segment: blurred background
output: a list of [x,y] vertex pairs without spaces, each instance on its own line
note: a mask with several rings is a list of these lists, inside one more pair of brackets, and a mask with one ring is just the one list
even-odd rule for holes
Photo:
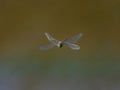
[[[120,0],[33,0],[1,0],[0,3],[0,90],[120,90]],[[55,39],[62,40],[65,38],[70,38],[75,35],[79,33],[83,33],[83,37],[79,40],[78,44],[82,47],[79,51],[72,50],[68,48],[62,48],[60,49],[56,47],[47,51],[42,51],[38,48],[42,45],[50,43],[49,42],[44,34],[46,32],[50,33]]]

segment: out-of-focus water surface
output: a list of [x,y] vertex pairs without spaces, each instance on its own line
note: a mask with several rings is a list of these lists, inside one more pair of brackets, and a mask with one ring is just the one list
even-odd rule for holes
[[[120,35],[119,37],[120,31],[120,0],[81,0],[83,1],[77,0],[44,0],[33,0],[35,1],[27,0],[0,0],[0,13],[1,11],[0,18],[0,90],[120,90]],[[82,32],[83,36],[78,43],[81,47],[80,51],[75,51],[68,48],[62,48],[60,49],[56,47],[47,51],[43,51],[39,50],[39,46],[45,44],[50,43],[44,35],[45,32],[47,32],[57,39],[61,40],[65,38],[70,38],[76,34]]]

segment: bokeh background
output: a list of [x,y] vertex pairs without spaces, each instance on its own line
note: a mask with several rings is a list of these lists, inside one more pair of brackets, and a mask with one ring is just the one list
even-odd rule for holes
[[[120,0],[1,0],[0,3],[0,90],[120,90]],[[83,37],[79,40],[78,44],[82,47],[79,51],[75,51],[68,48],[62,48],[60,49],[56,47],[52,49],[47,51],[43,51],[39,50],[40,45],[50,43],[44,35],[45,31],[49,33],[54,37],[59,40],[66,38],[70,38],[76,34],[83,33]]]

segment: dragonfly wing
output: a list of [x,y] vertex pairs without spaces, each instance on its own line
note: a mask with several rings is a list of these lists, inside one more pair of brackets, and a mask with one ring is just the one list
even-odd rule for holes
[[50,49],[54,47],[54,44],[51,43],[51,44],[40,46],[40,50],[46,50]]
[[78,50],[80,49],[80,46],[78,45],[67,42],[64,42],[64,45],[70,47],[71,49]]
[[48,40],[55,45],[57,45],[58,41],[59,40],[54,39],[50,34],[46,33],[45,32],[45,36],[49,39]]
[[74,43],[75,43],[83,36],[82,33],[80,33],[76,35],[69,40],[69,42]]

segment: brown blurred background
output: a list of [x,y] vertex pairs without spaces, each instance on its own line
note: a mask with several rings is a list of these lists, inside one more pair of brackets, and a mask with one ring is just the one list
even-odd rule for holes
[[[120,86],[120,55],[120,23],[120,0],[81,0],[83,1],[77,0],[33,0],[35,1],[29,0],[1,0],[0,3],[0,53],[1,71],[2,77],[9,77],[10,80],[6,81],[13,81],[14,75],[17,79],[24,78],[26,79],[20,82],[25,82],[25,84],[15,88],[22,90],[44,90],[48,87],[49,90],[64,90],[63,88],[67,88],[73,84],[73,90],[79,90],[81,87],[81,90],[119,90],[120,88],[114,89],[115,85]],[[62,48],[60,49],[56,47],[52,49],[47,51],[43,51],[39,50],[39,46],[45,44],[50,43],[44,35],[45,32],[47,32],[57,39],[61,40],[65,38],[70,38],[76,34],[83,33],[83,36],[78,43],[82,48],[78,51],[74,51],[67,48]],[[1,85],[2,89],[0,90],[15,90],[13,89],[4,89],[4,86],[5,85],[10,85],[5,83]],[[51,86],[51,77],[56,77],[54,82]],[[78,82],[78,77],[79,79],[85,77],[85,79]],[[104,81],[105,85],[100,86]],[[107,89],[99,89],[103,87],[103,86]],[[38,89],[32,89],[38,86]],[[64,81],[65,85],[61,85]],[[60,87],[56,85],[60,83]],[[80,87],[78,83],[82,83]],[[85,88],[87,84],[89,88]],[[42,79],[44,75],[44,79],[40,80]],[[42,85],[39,87],[40,83]],[[54,87],[51,89],[52,85]],[[14,83],[12,84],[14,87]],[[46,86],[46,88],[43,87]],[[20,81],[15,81],[16,82]]]

